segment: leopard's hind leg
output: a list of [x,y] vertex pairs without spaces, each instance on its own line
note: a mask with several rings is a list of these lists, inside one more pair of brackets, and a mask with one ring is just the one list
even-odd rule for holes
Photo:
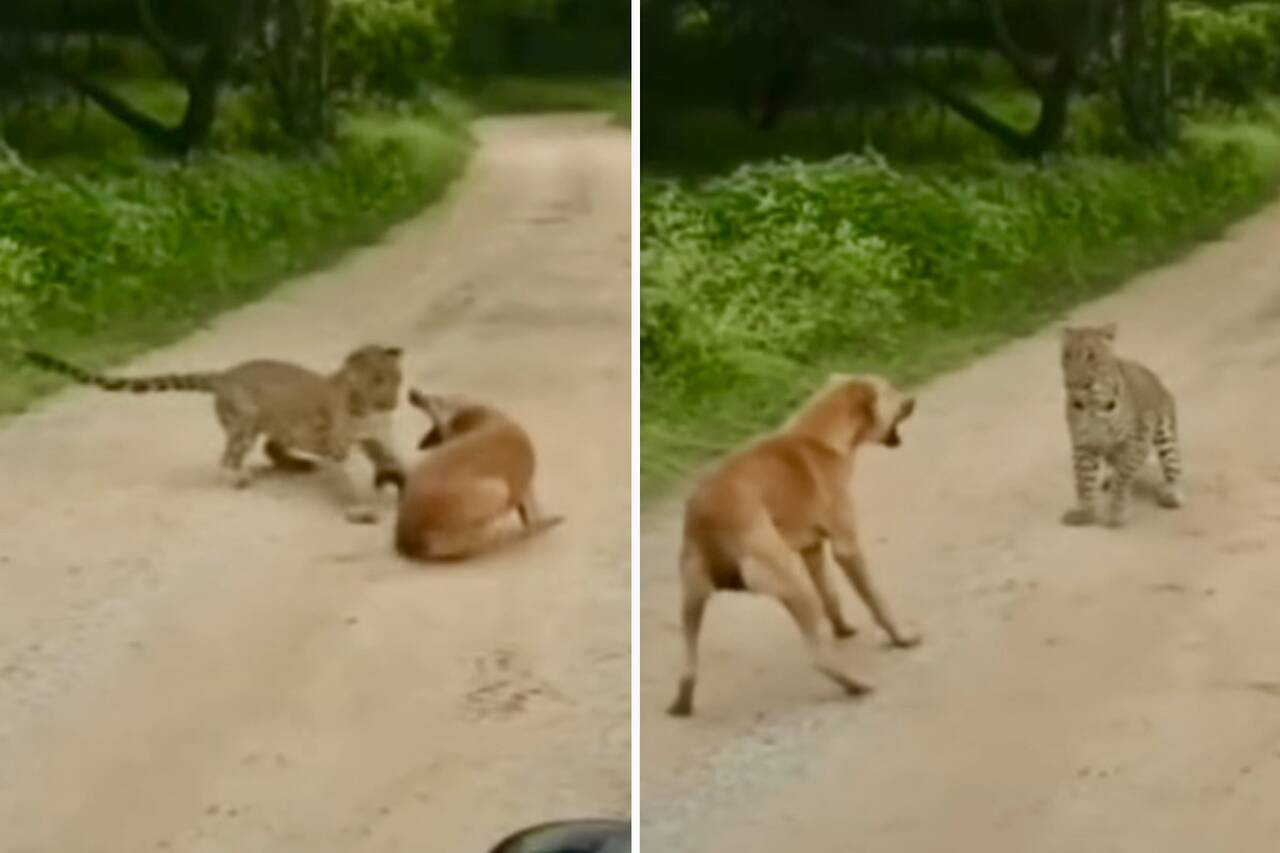
[[225,435],[224,451],[221,460],[221,477],[226,484],[239,489],[247,487],[253,478],[243,464],[259,435],[256,412],[251,402],[231,394],[216,396],[215,410]]
[[1155,428],[1153,436],[1153,443],[1163,478],[1163,482],[1157,494],[1157,502],[1160,506],[1171,509],[1181,507],[1185,500],[1182,485],[1182,466],[1176,419],[1171,412],[1160,419]]

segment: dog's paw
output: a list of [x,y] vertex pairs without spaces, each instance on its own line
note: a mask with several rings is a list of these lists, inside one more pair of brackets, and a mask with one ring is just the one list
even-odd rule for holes
[[915,648],[921,645],[923,641],[923,637],[921,633],[917,631],[898,632],[895,636],[891,637],[891,645],[896,648],[901,649]]
[[684,676],[680,681],[676,696],[667,710],[668,715],[679,718],[686,718],[692,716],[693,710],[693,702],[694,680]]
[[833,626],[833,633],[834,637],[840,640],[851,638],[857,634],[857,629],[843,623],[835,623]]
[[846,677],[840,680],[841,686],[844,690],[847,696],[854,698],[859,698],[867,696],[875,691],[871,685]]
[[549,515],[528,520],[525,525],[525,531],[526,535],[532,535],[546,531],[558,526],[565,521],[565,516]]

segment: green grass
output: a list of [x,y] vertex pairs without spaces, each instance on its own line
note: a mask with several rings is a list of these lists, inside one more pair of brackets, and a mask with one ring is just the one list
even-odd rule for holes
[[348,117],[336,142],[324,150],[308,155],[246,150],[237,140],[234,108],[216,149],[181,165],[141,157],[129,135],[86,115],[88,146],[65,142],[59,133],[75,129],[74,117],[56,115],[36,132],[9,135],[28,168],[0,168],[0,412],[14,413],[58,381],[16,366],[17,350],[33,344],[94,365],[105,365],[184,335],[222,311],[261,296],[283,277],[326,264],[346,248],[374,240],[385,228],[437,199],[465,167],[472,144],[464,123],[449,114],[411,115],[364,111]]
[[502,76],[487,78],[473,82],[463,89],[466,98],[484,113],[499,114],[580,111],[603,112],[610,115],[616,124],[629,126],[631,118],[630,81],[626,79],[587,77],[551,77]]
[[880,372],[908,385],[929,378],[1035,329],[1076,303],[1104,293],[1141,269],[1170,258],[1269,197],[1280,175],[1280,130],[1272,117],[1192,123],[1181,148],[1163,158],[1133,159],[1074,152],[1041,167],[1006,163],[969,150],[950,160],[922,156],[912,164],[851,156],[818,162],[779,161],[743,167],[714,180],[645,179],[642,186],[641,453],[642,501],[652,501],[703,459],[774,423],[831,370]]

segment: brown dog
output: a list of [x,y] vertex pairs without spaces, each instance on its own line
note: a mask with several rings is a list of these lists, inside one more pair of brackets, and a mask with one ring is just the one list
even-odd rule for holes
[[[430,395],[411,389],[408,402],[428,414],[433,425],[418,445],[420,449],[434,448],[410,471],[400,500],[395,542],[398,552],[407,557],[424,560],[458,560],[524,538],[559,524],[563,518],[543,516],[534,495],[532,482],[535,470],[535,452],[529,436],[519,424],[491,407],[452,396]],[[522,524],[518,531],[494,532],[493,523],[515,509]]]
[[697,642],[707,602],[716,591],[746,591],[772,596],[783,604],[799,626],[816,669],[853,695],[865,694],[871,688],[845,674],[830,658],[830,649],[819,638],[819,621],[824,610],[839,638],[854,634],[841,615],[838,599],[825,574],[823,546],[829,539],[834,557],[878,623],[898,648],[918,645],[920,636],[899,631],[871,582],[857,537],[852,489],[853,456],[859,446],[873,442],[896,448],[901,442],[897,427],[914,411],[915,402],[878,377],[837,375],[794,414],[784,428],[728,456],[699,482],[687,503],[680,566],[683,590],[682,620],[686,654],[685,668],[669,714],[690,716],[697,675]]

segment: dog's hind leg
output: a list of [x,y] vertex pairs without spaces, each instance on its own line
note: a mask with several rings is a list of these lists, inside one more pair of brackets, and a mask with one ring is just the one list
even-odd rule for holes
[[813,666],[822,674],[837,684],[850,696],[868,694],[872,688],[846,674],[833,660],[833,649],[821,639],[819,625],[822,612],[820,600],[806,577],[806,566],[800,556],[785,543],[775,531],[770,530],[768,534],[760,536],[749,546],[747,556],[742,563],[744,578],[749,590],[774,597],[780,601],[792,616],[803,636]]
[[564,518],[556,516],[546,516],[525,526],[497,530],[492,523],[484,523],[458,530],[430,533],[426,537],[426,545],[423,550],[423,559],[430,561],[455,562],[482,555],[533,537],[562,523]]
[[559,523],[563,520],[562,516],[547,516],[531,485],[516,506],[517,513],[523,526],[527,528],[542,529]]
[[697,677],[698,661],[698,642],[705,611],[713,590],[702,555],[693,547],[686,544],[681,553],[681,572],[683,592],[682,611],[682,628],[684,644],[684,667],[679,683],[676,697],[668,709],[670,715],[680,717],[690,716],[693,711],[693,700]]
[[854,636],[857,632],[844,620],[838,596],[827,575],[823,550],[823,543],[819,543],[801,552],[811,579],[821,600],[825,614],[832,624],[834,636],[841,639]]

